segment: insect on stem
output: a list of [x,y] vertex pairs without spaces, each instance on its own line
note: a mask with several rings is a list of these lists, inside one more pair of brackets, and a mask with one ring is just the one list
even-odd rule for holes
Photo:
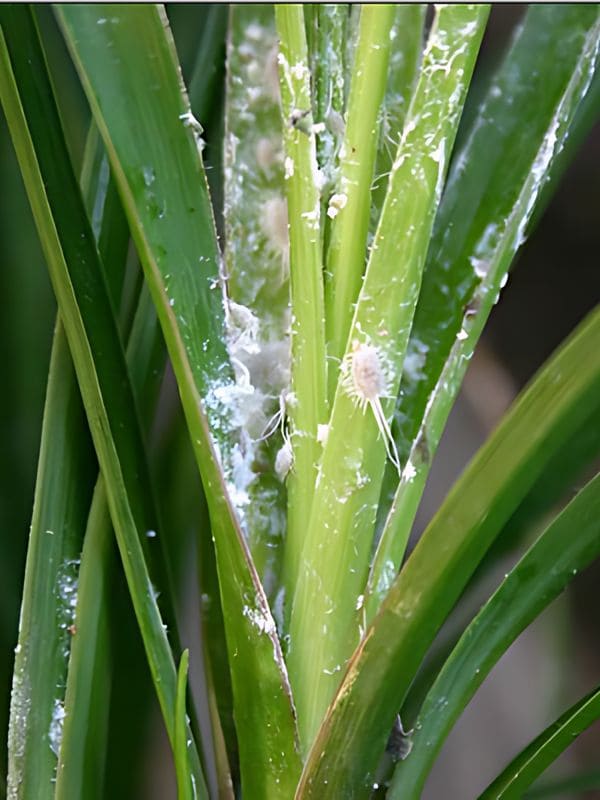
[[401,475],[401,469],[399,455],[392,433],[381,403],[381,398],[386,396],[386,380],[381,364],[377,348],[354,340],[352,352],[345,357],[342,363],[343,380],[342,384],[349,396],[356,401],[363,411],[370,406],[378,428],[383,438],[387,456]]

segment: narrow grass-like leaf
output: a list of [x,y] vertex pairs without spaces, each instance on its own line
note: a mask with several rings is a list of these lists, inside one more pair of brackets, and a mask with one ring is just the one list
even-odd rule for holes
[[111,570],[116,567],[112,546],[113,533],[104,485],[101,477],[96,486],[89,515],[86,536],[84,540],[77,586],[77,602],[64,705],[64,715],[54,796],[55,800],[63,800],[75,796],[100,799],[103,795],[103,772],[105,764],[111,678],[107,604],[109,595]]
[[[573,743],[574,739],[600,718],[600,689],[596,689],[571,707],[541,734],[532,741],[506,768],[480,796],[478,800],[517,800],[523,797],[526,790],[559,756],[565,750]],[[543,796],[532,792],[530,796]]]
[[[193,446],[207,496],[214,539],[232,677],[244,796],[250,797],[288,797],[299,769],[293,712],[282,655],[267,601],[253,566],[232,502],[242,500],[237,492],[232,461],[235,449],[229,434],[240,388],[235,382],[225,344],[219,256],[194,122],[180,84],[173,48],[161,9],[155,6],[62,6],[57,10],[120,187],[125,208],[171,358]],[[140,38],[144,47],[131,46]]]
[[327,314],[327,354],[334,363],[330,365],[329,374],[330,395],[334,393],[339,372],[339,364],[345,352],[355,303],[358,296],[365,268],[367,240],[370,216],[370,191],[373,180],[379,130],[380,109],[385,90],[390,51],[390,34],[395,14],[395,5],[363,4],[361,8],[357,43],[355,49],[344,136],[340,152],[339,181],[329,200],[327,214],[332,220],[326,266],[328,278],[326,302]]
[[[367,593],[367,616],[371,619],[400,565],[414,517],[441,434],[482,328],[499,294],[555,158],[567,138],[573,118],[590,85],[597,64],[600,35],[600,13],[597,6],[573,6],[533,5],[490,90],[470,137],[454,165],[436,225],[409,346],[406,367],[401,387],[399,452],[407,462],[373,562]],[[387,487],[398,478],[389,470]]]
[[308,527],[304,529],[302,563],[293,600],[288,661],[294,690],[303,747],[309,747],[361,632],[361,596],[365,586],[386,451],[390,439],[387,418],[392,408],[388,398],[396,396],[430,233],[462,107],[489,10],[486,5],[439,6],[424,58],[421,79],[414,95],[388,187],[388,192],[357,304],[325,442]]
[[175,718],[175,730],[174,753],[178,792],[178,800],[193,800],[196,795],[192,772],[190,768],[188,753],[188,738],[186,714],[186,702],[187,682],[189,663],[189,650],[183,650],[178,671]]
[[[111,543],[113,535],[104,482],[100,476],[94,492],[82,554],[77,592],[76,623],[77,634],[72,644],[65,698],[65,719],[56,788],[56,800],[79,796],[101,796],[102,786],[96,774],[102,766],[102,752],[97,752],[97,740],[101,738],[100,721],[107,712],[108,676],[104,674],[109,663],[107,627],[110,623],[108,604],[112,572],[115,568]],[[152,421],[165,364],[165,349],[148,292],[143,289],[129,339],[127,353],[133,387],[146,431]],[[111,227],[107,218],[106,227]]]
[[483,555],[545,464],[569,438],[580,417],[596,406],[600,385],[600,310],[588,317],[527,388],[492,437],[467,468],[428,527],[389,592],[351,660],[343,680],[305,765],[299,797],[342,797],[349,791],[366,792],[396,715],[424,655]]
[[[42,433],[42,439],[26,569],[18,644],[16,650],[10,713],[8,797],[41,800],[53,797],[55,773],[59,742],[58,735],[51,738],[53,718],[58,726],[62,714],[62,692],[59,687],[64,685],[71,634],[67,628],[73,623],[72,603],[76,585],[77,567],[96,468],[95,459],[88,432],[78,394],[67,343],[59,322],[55,335]],[[78,448],[60,447],[61,443],[76,440]]]
[[314,51],[312,61],[313,85],[313,106],[318,127],[316,142],[318,163],[321,174],[321,214],[325,213],[325,203],[335,184],[338,165],[338,156],[344,128],[343,118],[345,99],[345,68],[344,57],[350,6],[344,3],[321,3],[315,5],[314,14],[316,29]]
[[[107,588],[110,572],[116,565],[112,547],[113,534],[104,488],[97,485],[92,499],[77,579],[69,663],[64,699],[64,714],[58,764],[53,792],[55,798],[72,796],[101,797],[108,722],[110,687],[110,658],[106,614]],[[115,307],[122,306],[121,327],[126,330],[130,327],[126,302],[121,304],[126,272],[125,267],[129,237],[126,221],[112,180],[109,176],[108,162],[96,127],[92,125],[89,132],[82,165],[81,184],[85,202],[106,271],[107,283]],[[72,437],[62,445],[65,452],[81,447],[80,437]],[[73,388],[77,401],[81,402],[76,382]],[[65,783],[65,768],[68,776],[66,793],[62,794]],[[89,605],[95,610],[91,615],[85,607]],[[73,683],[77,688],[73,702]]]
[[525,800],[540,800],[540,798],[564,798],[565,795],[578,793],[587,792],[600,789],[600,770],[599,769],[588,770],[566,777],[550,779],[533,787],[524,794]]
[[[57,765],[65,716],[64,698],[68,659],[75,628],[75,601],[78,589],[78,576],[85,518],[97,465],[62,323],[57,320],[50,366],[41,448],[23,594],[19,637],[16,653],[9,739],[9,763],[8,792],[11,796],[39,798],[54,797]],[[104,215],[113,232],[110,250],[104,237],[103,248],[108,257],[107,278],[116,299],[122,288],[127,238],[127,229],[115,193],[115,187],[106,181],[103,169],[102,152],[97,131],[93,128],[88,138],[81,179],[82,188],[93,216],[94,234],[101,237],[101,221]],[[100,716],[94,728],[100,733]]]
[[[107,497],[124,567],[168,734],[172,742],[176,675],[171,651],[153,590],[139,536],[156,527],[151,506],[152,493],[134,402],[112,306],[92,233],[66,147],[31,12],[25,7],[3,7],[0,19],[3,31],[8,33],[7,44],[3,41],[0,92],[57,299],[100,467],[107,482]],[[200,769],[195,765],[199,788],[204,784]]]
[[287,615],[300,564],[300,558],[306,531],[306,516],[312,504],[320,450],[317,438],[318,426],[327,420],[324,293],[321,252],[320,199],[317,183],[316,145],[313,124],[310,76],[303,7],[297,4],[276,5],[276,24],[280,41],[279,64],[285,152],[284,170],[289,218],[292,222],[289,232],[289,256],[292,314],[292,339],[291,396],[286,407],[291,427],[291,437],[282,474],[288,471],[288,521],[284,556],[283,575]]
[[566,586],[578,572],[587,567],[600,551],[600,476],[596,476],[546,529],[507,577],[467,628],[446,662],[424,701],[415,725],[410,756],[397,765],[388,793],[390,800],[419,798],[431,766],[449,731],[491,669],[516,638]]
[[273,467],[283,443],[280,434],[283,420],[278,424],[282,399],[289,388],[290,368],[288,249],[288,223],[285,191],[274,10],[270,5],[250,5],[231,6],[227,54],[226,132],[224,160],[224,183],[225,267],[227,275],[228,303],[226,319],[230,352],[239,369],[245,369],[249,378],[247,408],[244,416],[240,449],[247,467],[246,476],[248,500],[245,513],[248,540],[254,563],[269,597],[276,591],[281,559],[281,547],[285,530],[285,490]]
[[388,74],[383,102],[380,112],[381,119],[374,181],[371,198],[371,231],[375,231],[385,196],[389,174],[391,170],[397,146],[401,136],[409,103],[417,81],[422,53],[426,5],[419,3],[396,4],[394,18],[390,34],[391,41]]
[[219,58],[224,57],[226,36],[228,7],[219,3],[210,4],[204,9],[203,24],[200,40],[197,45],[197,54],[189,82],[189,95],[192,108],[198,120],[205,126],[215,124],[214,115],[215,105],[218,106],[217,93],[222,70],[218,68]]

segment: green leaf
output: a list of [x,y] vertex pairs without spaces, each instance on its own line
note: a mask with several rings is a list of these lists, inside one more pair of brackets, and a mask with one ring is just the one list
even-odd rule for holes
[[[597,64],[600,35],[599,5],[547,5],[531,6],[526,19],[495,78],[463,150],[456,157],[436,223],[416,314],[401,387],[398,446],[402,460],[408,459],[374,558],[367,593],[368,619],[373,616],[402,561],[408,536],[439,440],[480,333],[505,281],[511,262],[524,237],[531,215],[556,158],[568,137],[573,118],[590,85]],[[389,469],[383,496],[398,479]]]
[[600,553],[600,476],[596,476],[546,529],[506,578],[464,632],[426,697],[415,724],[410,755],[397,765],[388,794],[390,800],[419,798],[431,766],[451,728],[491,669],[516,638],[566,586],[577,572],[585,568]]
[[241,386],[235,383],[225,344],[220,260],[195,125],[180,83],[172,42],[160,6],[63,5],[57,11],[108,152],[171,359],[197,461],[206,492],[216,552],[233,687],[236,725],[239,739],[243,791],[246,797],[290,796],[299,768],[293,711],[281,651],[266,598],[251,561],[235,510],[243,513],[243,497],[236,490],[233,460],[237,449],[229,433]]
[[[506,768],[480,796],[479,800],[516,800],[524,796],[524,791],[572,743],[574,739],[600,718],[600,689],[596,689],[571,707],[541,734],[532,741]],[[526,797],[545,796],[532,793]]]
[[[338,363],[344,355],[354,309],[364,274],[370,213],[371,187],[373,180],[379,130],[380,107],[384,97],[390,53],[390,35],[395,15],[395,6],[391,4],[362,4],[360,12],[359,26],[345,124],[345,130],[339,156],[339,178],[330,199],[327,214],[331,219],[326,268],[329,279],[327,286],[327,340],[328,356]],[[331,367],[329,376],[330,394],[334,394],[339,370]]]
[[186,709],[186,697],[189,660],[189,649],[182,652],[178,673],[176,703],[174,753],[178,792],[178,800],[193,800],[196,795],[192,772],[190,768],[189,757]]
[[409,103],[419,75],[423,45],[426,4],[414,3],[395,4],[395,13],[390,35],[392,42],[385,95],[380,113],[381,120],[375,174],[371,200],[371,231],[375,231],[387,190],[388,178],[393,162],[396,149],[401,136]]
[[312,504],[320,450],[317,438],[318,425],[327,422],[327,372],[325,352],[325,319],[321,248],[320,197],[316,182],[317,170],[315,135],[313,125],[308,59],[303,6],[296,4],[278,4],[275,9],[277,30],[280,42],[279,69],[285,157],[284,163],[289,227],[289,258],[292,318],[291,335],[291,395],[288,399],[287,413],[291,428],[289,441],[280,458],[281,474],[287,473],[288,515],[283,571],[287,618],[300,566],[300,559],[306,532],[306,516]]
[[439,7],[425,53],[422,74],[409,110],[405,133],[399,147],[377,233],[374,240],[356,308],[329,423],[308,525],[304,519],[302,561],[293,599],[288,660],[303,746],[308,749],[361,633],[361,597],[366,581],[377,506],[389,438],[387,414],[392,410],[388,399],[396,396],[430,233],[459,119],[489,9],[485,5],[445,6]]
[[[44,416],[44,421],[25,577],[18,644],[16,650],[10,713],[8,794],[15,797],[39,800],[53,797],[59,740],[59,719],[62,715],[62,691],[57,687],[64,686],[71,635],[68,628],[73,622],[73,603],[81,544],[97,467],[88,433],[64,332],[59,324],[55,333]],[[60,445],[77,441],[77,448]]]
[[111,578],[116,565],[112,547],[113,533],[104,483],[101,477],[97,483],[92,502],[83,547],[77,585],[77,601],[64,704],[64,715],[55,790],[51,795],[57,800],[66,800],[71,797],[101,798],[103,794],[103,775],[105,764],[111,688],[108,602]]
[[[57,764],[65,716],[64,690],[75,619],[75,600],[78,593],[82,539],[97,465],[63,328],[57,319],[51,358],[32,522],[30,534],[13,684],[9,741],[9,791],[21,797],[41,798],[54,796]],[[95,231],[104,255],[109,255],[107,276],[116,302],[121,294],[127,243],[127,229],[113,185],[99,179],[103,172],[102,150],[96,130],[92,130],[88,138],[81,181],[88,206],[98,219]],[[104,216],[113,233],[109,249],[107,237],[102,237],[99,222]],[[99,717],[93,731],[101,728]]]
[[[96,486],[88,520],[79,573],[76,610],[77,632],[72,644],[65,698],[65,717],[55,798],[92,797],[94,791],[101,797],[102,785],[96,773],[103,765],[101,721],[107,715],[109,687],[108,674],[110,659],[107,627],[111,622],[109,605],[110,589],[115,579],[114,573],[115,565],[111,545],[113,535],[104,482],[101,477]],[[147,292],[143,288],[129,339],[127,353],[131,377],[146,431],[152,422],[165,365],[165,350],[155,314]],[[102,230],[113,227],[109,215]]]
[[320,3],[314,5],[313,18],[315,27],[312,47],[310,41],[313,96],[313,109],[319,129],[316,135],[317,161],[321,174],[321,215],[325,214],[328,197],[335,184],[338,167],[338,157],[340,148],[345,104],[345,45],[348,35],[348,25],[350,6],[345,3]]
[[532,800],[540,798],[562,797],[566,794],[600,789],[600,770],[594,769],[566,777],[549,780],[527,791],[524,797],[528,800]]
[[[111,302],[92,232],[68,154],[31,13],[26,7],[10,6],[1,9],[0,22],[8,35],[6,44],[3,38],[0,92],[58,303],[100,467],[106,481],[108,501],[122,560],[168,734],[172,742],[176,674],[170,647],[155,597],[140,540],[146,531],[156,529],[151,488],[135,404]],[[204,782],[199,767],[195,768],[199,786]]]
[[340,797],[351,787],[365,787],[373,778],[375,766],[412,680],[438,630],[493,540],[552,455],[568,441],[581,416],[596,407],[600,384],[600,309],[586,319],[522,394],[498,428],[463,473],[433,519],[394,583],[352,658],[307,761],[301,783],[301,797]]

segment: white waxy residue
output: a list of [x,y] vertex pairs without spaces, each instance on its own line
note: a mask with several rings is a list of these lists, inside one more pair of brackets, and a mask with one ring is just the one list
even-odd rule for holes
[[293,177],[294,173],[294,160],[290,156],[286,156],[284,162],[284,177],[286,181]]
[[403,368],[403,375],[412,383],[416,383],[425,377],[423,370],[426,361],[426,357],[429,347],[416,338],[411,337],[408,344],[407,351],[404,361]]
[[345,206],[346,206],[348,199],[347,195],[344,193],[336,193],[331,196],[328,206],[327,214],[330,218],[334,219]]
[[260,633],[271,635],[276,634],[276,629],[273,617],[259,609],[244,605],[243,610],[243,615],[250,620],[253,626],[257,628]]
[[317,429],[317,441],[325,447],[329,434],[329,430],[330,428],[329,424],[318,424]]
[[289,440],[285,440],[282,446],[277,453],[274,466],[276,475],[282,483],[283,482],[291,469],[293,464],[293,451],[291,443]]
[[417,473],[416,469],[413,463],[409,459],[405,465],[402,474],[402,479],[406,482],[410,482],[416,477]]
[[66,715],[63,703],[60,699],[55,699],[52,716],[48,733],[48,740],[50,747],[54,754],[58,757],[62,740],[63,726]]

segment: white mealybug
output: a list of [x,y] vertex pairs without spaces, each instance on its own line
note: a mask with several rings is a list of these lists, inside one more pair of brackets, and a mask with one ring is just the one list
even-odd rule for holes
[[274,469],[277,476],[283,483],[293,464],[293,450],[290,436],[287,430],[286,422],[287,406],[295,402],[294,394],[288,390],[283,390],[279,397],[279,409],[268,422],[261,436],[257,441],[263,441],[268,438],[280,429],[283,440],[283,444],[276,454]]
[[398,451],[382,407],[381,398],[386,396],[387,389],[385,376],[383,371],[378,352],[375,346],[359,342],[354,339],[351,353],[347,354],[342,361],[342,384],[347,393],[358,405],[364,412],[369,405],[371,409],[379,430],[384,440],[387,455],[400,474],[401,470]]
[[275,472],[280,481],[283,483],[293,464],[293,453],[291,441],[287,435],[282,446],[277,453],[275,461]]

